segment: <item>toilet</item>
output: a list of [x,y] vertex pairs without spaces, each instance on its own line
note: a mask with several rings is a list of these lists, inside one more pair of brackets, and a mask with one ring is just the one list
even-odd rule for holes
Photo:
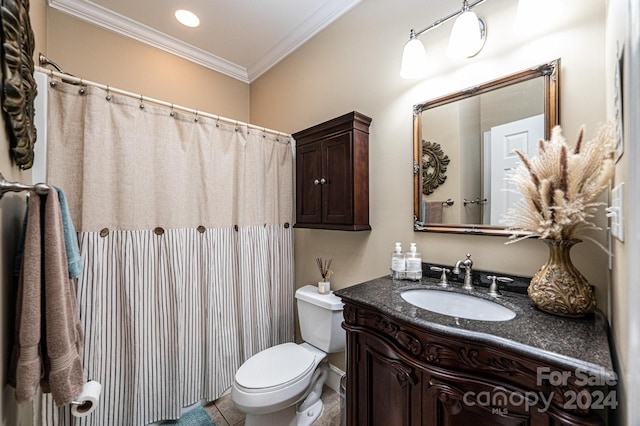
[[232,399],[238,410],[246,414],[245,426],[309,426],[322,414],[323,404],[321,399],[322,389],[329,373],[329,364],[326,358],[327,353],[340,352],[345,349],[345,331],[341,328],[343,305],[341,299],[332,293],[324,295],[319,293],[316,285],[307,285],[296,291],[299,322],[303,344],[285,343],[264,350],[249,358],[236,372],[231,392]]

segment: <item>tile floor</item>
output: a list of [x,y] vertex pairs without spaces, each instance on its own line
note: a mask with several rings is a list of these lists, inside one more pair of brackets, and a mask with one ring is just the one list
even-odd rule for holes
[[[229,393],[219,399],[204,406],[204,408],[218,426],[244,426],[244,414],[238,411],[232,401]],[[314,426],[340,426],[340,399],[338,394],[326,385],[323,390],[322,398],[324,405],[324,410],[321,416],[314,424]]]

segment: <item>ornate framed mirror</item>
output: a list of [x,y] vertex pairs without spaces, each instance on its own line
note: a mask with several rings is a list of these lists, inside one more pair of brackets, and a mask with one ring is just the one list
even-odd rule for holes
[[[512,149],[518,148],[526,153],[535,152],[539,138],[549,139],[552,128],[559,123],[559,78],[560,58],[556,60],[413,106],[414,193],[414,231],[468,233],[486,235],[507,235],[511,233],[501,225],[501,218],[519,195],[508,188],[504,175],[518,163]],[[435,154],[428,154],[429,161],[425,160],[424,152],[433,153],[435,146],[439,147]]]

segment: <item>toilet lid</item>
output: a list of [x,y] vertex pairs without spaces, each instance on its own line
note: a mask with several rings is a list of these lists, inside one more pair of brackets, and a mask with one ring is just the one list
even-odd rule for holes
[[253,356],[242,365],[236,373],[235,379],[238,384],[245,388],[252,389],[261,389],[275,387],[294,380],[308,372],[313,368],[315,357],[313,353],[306,349],[294,343],[285,343],[264,350]]

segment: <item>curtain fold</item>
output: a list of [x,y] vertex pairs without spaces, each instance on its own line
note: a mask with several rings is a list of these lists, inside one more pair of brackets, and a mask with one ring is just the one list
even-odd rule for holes
[[183,407],[203,399],[214,400],[233,383],[235,371],[248,357],[272,345],[294,340],[292,203],[292,148],[275,137],[184,114],[170,115],[168,109],[142,104],[135,99],[114,96],[108,102],[103,91],[94,87],[85,87],[85,95],[78,95],[78,87],[57,81],[49,90],[48,145],[48,181],[64,189],[79,236],[84,273],[78,281],[78,304],[85,335],[83,362],[86,379],[99,381],[103,386],[100,405],[90,416],[80,419],[70,418],[68,408],[56,412],[50,401],[42,403],[42,416],[51,424],[108,425],[138,425],[178,418]]

